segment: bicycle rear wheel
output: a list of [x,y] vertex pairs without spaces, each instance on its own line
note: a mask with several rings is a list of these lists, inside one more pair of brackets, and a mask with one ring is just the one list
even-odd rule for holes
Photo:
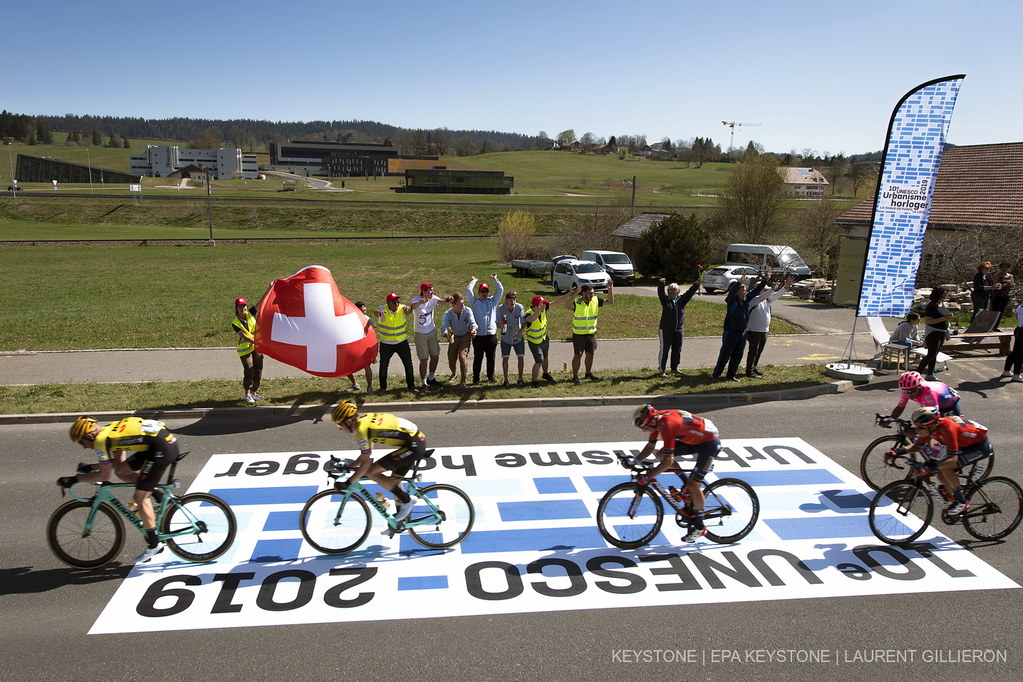
[[1014,481],[1004,477],[992,477],[966,491],[966,498],[971,507],[961,516],[965,529],[976,538],[983,540],[994,540],[1004,538],[1017,528],[1023,516],[1023,489]]
[[646,545],[658,534],[663,520],[663,504],[657,495],[648,487],[632,481],[622,483],[608,490],[599,503],[597,511],[597,523],[599,531],[605,540],[614,546],[625,549],[633,549]]
[[933,515],[934,503],[927,491],[915,482],[907,481],[897,481],[886,486],[876,494],[870,505],[868,519],[872,531],[879,540],[888,544],[901,544],[910,542],[918,538],[927,528]]
[[99,504],[93,519],[92,528],[86,533],[85,527],[92,508],[92,502],[73,500],[60,505],[52,514],[47,525],[47,539],[49,547],[58,559],[72,566],[82,568],[94,568],[105,565],[120,553],[124,542],[124,527],[122,519],[110,505],[103,503]]
[[895,481],[900,480],[905,477],[905,471],[889,465],[884,461],[884,454],[895,447],[907,445],[908,441],[897,434],[878,438],[868,445],[861,456],[860,465],[860,475],[862,480],[872,489],[876,491]]
[[230,507],[220,497],[207,493],[192,493],[169,501],[167,510],[161,522],[161,533],[165,535],[186,532],[176,537],[166,538],[165,541],[170,550],[183,559],[192,562],[205,562],[214,560],[225,553],[231,546],[236,534],[236,520]]
[[447,484],[434,484],[421,489],[417,497],[416,505],[405,524],[423,520],[437,520],[423,525],[408,527],[408,531],[414,540],[425,547],[439,549],[451,547],[459,543],[468,536],[473,526],[475,517],[474,507],[468,495],[458,488]]
[[354,494],[346,499],[344,494],[333,489],[327,489],[317,493],[310,498],[302,509],[300,517],[300,527],[302,535],[311,546],[323,553],[336,555],[348,552],[359,546],[369,534],[371,523],[369,507],[362,497]]
[[751,532],[759,517],[760,506],[758,497],[752,487],[744,481],[732,478],[725,478],[716,481],[705,488],[704,493],[706,499],[704,521],[707,528],[706,537],[715,542],[725,544],[739,541]]

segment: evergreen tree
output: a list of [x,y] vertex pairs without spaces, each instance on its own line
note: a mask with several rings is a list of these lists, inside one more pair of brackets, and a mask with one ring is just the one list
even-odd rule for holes
[[675,281],[680,283],[691,282],[697,266],[707,263],[713,259],[709,234],[704,224],[694,215],[673,214],[650,226],[641,237],[636,253],[635,263],[637,270],[648,276],[657,277],[664,277],[669,281]]

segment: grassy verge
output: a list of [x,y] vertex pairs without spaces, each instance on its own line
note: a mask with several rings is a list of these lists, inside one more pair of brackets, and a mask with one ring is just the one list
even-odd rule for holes
[[[483,384],[465,389],[437,385],[415,397],[403,388],[372,395],[347,391],[348,379],[290,378],[264,380],[260,392],[265,399],[260,405],[295,406],[335,403],[344,398],[375,403],[447,400],[457,401],[518,398],[547,398],[593,396],[717,394],[770,391],[818,385],[831,382],[819,366],[805,365],[788,367],[768,366],[763,368],[767,376],[738,383],[714,380],[709,369],[692,371],[681,377],[658,378],[652,369],[601,371],[602,381],[571,384],[569,373],[555,372],[556,384],[503,388],[496,384]],[[0,414],[80,413],[109,411],[236,407],[244,406],[237,380],[183,382],[98,383],[50,384],[27,386],[0,386]]]

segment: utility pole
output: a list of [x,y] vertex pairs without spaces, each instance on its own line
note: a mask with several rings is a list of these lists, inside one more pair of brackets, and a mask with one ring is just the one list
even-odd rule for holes
[[633,176],[632,181],[632,189],[631,210],[631,214],[633,217],[635,213],[636,193],[636,176]]
[[207,199],[207,211],[208,223],[209,237],[208,246],[216,246],[213,234],[212,205],[211,182],[211,170],[206,169]]

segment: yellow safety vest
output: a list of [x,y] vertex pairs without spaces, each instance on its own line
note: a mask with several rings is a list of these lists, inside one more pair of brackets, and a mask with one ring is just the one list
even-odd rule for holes
[[[256,319],[248,310],[245,312],[246,319],[242,321],[236,315],[231,324],[236,328],[246,332],[251,336],[255,337]],[[254,343],[239,334],[236,348],[239,356],[244,356],[254,351]]]
[[576,299],[573,317],[573,333],[580,335],[590,335],[595,334],[599,309],[599,301],[595,295],[589,303],[585,303],[581,297]]
[[547,322],[547,316],[546,311],[541,311],[537,317],[528,324],[525,333],[526,338],[529,343],[536,344],[540,344],[546,336]]
[[379,323],[377,326],[377,333],[379,340],[383,343],[399,343],[407,339],[407,332],[406,328],[407,320],[403,306],[399,305],[393,313],[389,308],[385,307]]

